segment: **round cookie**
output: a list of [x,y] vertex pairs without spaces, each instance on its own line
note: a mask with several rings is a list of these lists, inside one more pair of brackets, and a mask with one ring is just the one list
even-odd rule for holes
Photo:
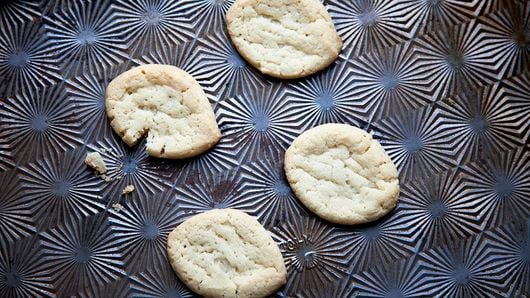
[[255,218],[248,215],[244,212],[232,209],[216,209],[192,217],[178,226],[169,234],[167,249],[170,263],[180,279],[191,289],[198,294],[208,297],[263,297],[272,294],[286,282],[286,270],[280,250],[268,233]]
[[397,203],[400,189],[397,169],[380,144],[366,132],[353,126],[342,124],[326,124],[314,128],[305,132],[295,139],[285,154],[285,170],[287,179],[296,195],[305,206],[321,218],[337,224],[359,224],[377,220],[393,209]]
[[325,68],[337,58],[342,47],[342,42],[328,13],[319,0],[237,0],[226,14],[226,21],[230,37],[240,54],[251,64],[263,73],[274,77],[287,79],[307,76]]
[[211,106],[202,88],[193,77],[184,71],[174,66],[150,64],[137,67],[123,73],[110,82],[106,91],[106,111],[115,132],[121,136],[122,140],[130,146],[134,145],[147,133],[146,149],[149,155],[157,157],[177,159],[192,157],[206,151],[217,143],[221,135]]

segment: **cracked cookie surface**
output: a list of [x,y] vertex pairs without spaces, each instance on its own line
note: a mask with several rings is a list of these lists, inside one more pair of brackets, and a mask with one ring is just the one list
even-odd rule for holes
[[333,62],[338,56],[343,43],[337,33],[331,18],[323,5],[317,0],[237,0],[226,14],[226,22],[230,36],[239,53],[251,64],[265,74],[279,78],[297,78],[307,76],[325,68]]
[[203,90],[196,80],[186,72],[174,66],[150,64],[137,67],[123,73],[110,82],[106,91],[106,111],[115,132],[121,136],[122,140],[130,146],[135,145],[143,136],[147,134],[146,148],[149,155],[157,157],[178,159],[191,157],[199,154],[214,146],[219,140],[221,135],[211,106]]
[[358,128],[343,124],[325,124],[307,131],[295,139],[285,154],[285,168],[286,176],[295,194],[306,207],[320,217],[334,223],[343,224],[359,224],[377,220],[392,210],[397,203],[400,190],[397,169],[380,144],[368,133]]
[[187,286],[195,292],[207,297],[263,297],[273,293],[286,282],[286,270],[280,250],[272,238],[256,219],[241,211],[230,209],[217,209],[191,217],[176,228],[169,234],[167,250],[170,262],[178,276]]

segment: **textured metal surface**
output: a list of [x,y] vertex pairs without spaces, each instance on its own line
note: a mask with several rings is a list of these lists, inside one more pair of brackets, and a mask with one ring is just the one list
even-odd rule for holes
[[[60,296],[93,297],[188,297],[193,295],[175,276],[166,260],[165,243],[169,230],[192,214],[214,208],[235,207],[257,216],[278,242],[289,270],[288,284],[276,295],[307,297],[379,297],[432,296],[453,297],[530,297],[530,245],[529,241],[530,187],[530,3],[522,0],[324,0],[345,44],[341,56],[329,69],[305,79],[284,82],[265,77],[245,63],[228,40],[222,19],[232,0],[122,0],[110,1],[23,0],[0,3],[0,297]],[[346,122],[370,131],[383,145],[399,168],[402,188],[399,206],[389,215],[376,223],[354,227],[335,226],[316,218],[300,205],[287,185],[282,168],[282,154],[291,141],[304,130],[326,122]],[[104,112],[104,91],[109,81],[125,70],[142,63],[162,63],[180,66],[197,78],[214,106],[223,137],[215,149],[193,160],[165,161],[147,157],[142,144],[129,149],[113,133]],[[113,181],[106,184],[82,164],[86,151],[101,150]],[[137,190],[130,196],[120,196],[123,186],[133,184]],[[110,206],[118,201],[126,208],[118,213]]]

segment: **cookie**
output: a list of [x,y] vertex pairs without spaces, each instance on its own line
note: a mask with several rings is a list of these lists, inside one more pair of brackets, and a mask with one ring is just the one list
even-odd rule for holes
[[339,224],[358,224],[370,222],[380,218],[392,210],[397,203],[400,189],[397,169],[381,145],[366,132],[358,128],[343,124],[326,124],[314,128],[305,132],[295,139],[285,154],[285,171],[287,179],[295,194],[304,205],[318,216],[328,221]]
[[269,234],[256,219],[241,211],[230,209],[217,209],[194,216],[182,223],[169,234],[167,250],[170,263],[180,279],[194,292],[207,297],[262,297],[272,294],[286,282],[286,270],[280,250]]
[[241,55],[251,64],[265,74],[279,78],[287,79],[304,77],[317,72],[327,67],[337,58],[342,47],[342,42],[328,13],[319,0],[236,0],[225,16],[229,34],[233,43]]
[[153,64],[140,66],[123,73],[110,82],[106,91],[106,110],[114,131],[121,136],[122,140],[130,146],[135,145],[143,136],[147,134],[146,148],[149,155],[163,158],[180,159],[195,156],[214,146],[219,140],[221,135],[211,106],[202,88],[193,77],[184,71],[174,66]]

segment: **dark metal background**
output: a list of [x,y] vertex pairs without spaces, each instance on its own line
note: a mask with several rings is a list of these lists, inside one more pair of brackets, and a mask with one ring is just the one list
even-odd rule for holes
[[[280,81],[263,76],[243,61],[228,40],[222,17],[233,1],[211,0],[27,1],[2,1],[0,11],[0,297],[59,296],[93,297],[152,296],[187,297],[192,295],[169,268],[165,251],[167,233],[188,216],[213,208],[234,207],[256,215],[279,243],[289,272],[288,284],[277,294],[306,297],[357,296],[527,297],[530,290],[530,149],[530,3],[525,0],[324,0],[344,42],[342,56],[327,70],[302,80]],[[399,168],[402,188],[399,206],[388,216],[376,223],[357,227],[334,226],[310,215],[298,202],[286,183],[282,168],[282,154],[293,139],[309,127],[328,122],[351,123],[371,132],[383,145]],[[147,158],[143,144],[128,149],[111,130],[104,109],[104,89],[112,78],[133,66],[145,63],[162,63],[180,66],[199,80],[213,104],[224,137],[213,150],[195,159],[176,162]],[[102,150],[113,181],[108,183],[94,176],[83,163],[86,151]],[[126,184],[133,184],[137,190],[130,196],[119,195]],[[126,208],[117,214],[110,206],[118,201]]]

